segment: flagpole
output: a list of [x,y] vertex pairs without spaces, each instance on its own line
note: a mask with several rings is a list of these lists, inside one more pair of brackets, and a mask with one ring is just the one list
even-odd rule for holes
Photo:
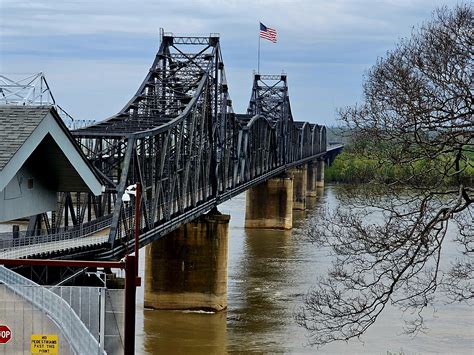
[[260,72],[260,25],[259,23],[258,40],[259,38],[258,43],[258,65],[257,74],[261,73]]

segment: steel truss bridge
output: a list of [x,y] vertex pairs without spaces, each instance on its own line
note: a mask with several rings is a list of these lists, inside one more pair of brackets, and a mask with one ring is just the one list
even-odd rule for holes
[[[316,124],[294,121],[291,110],[286,75],[255,75],[249,106],[245,114],[234,113],[227,83],[218,34],[207,37],[180,37],[164,33],[159,50],[149,71],[136,93],[119,113],[103,121],[71,132],[88,158],[101,174],[106,185],[106,191],[98,198],[91,194],[70,192],[61,194],[57,210],[50,215],[38,215],[30,221],[29,235],[24,239],[52,241],[85,237],[105,228],[107,233],[101,243],[74,249],[71,241],[67,258],[90,256],[96,259],[118,259],[132,249],[135,203],[125,204],[121,199],[127,186],[140,181],[143,191],[140,203],[142,213],[140,243],[141,247],[209,211],[222,202],[272,177],[284,173],[288,168],[327,156],[326,127]],[[47,232],[38,231],[45,227]]]

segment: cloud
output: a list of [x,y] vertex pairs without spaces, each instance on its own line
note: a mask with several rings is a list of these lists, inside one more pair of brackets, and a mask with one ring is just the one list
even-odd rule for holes
[[[0,72],[45,71],[56,96],[62,105],[79,118],[95,118],[106,117],[121,108],[136,89],[148,70],[159,44],[159,27],[177,34],[199,34],[220,33],[224,60],[230,89],[236,111],[244,111],[250,95],[252,70],[256,68],[258,25],[259,21],[278,30],[278,44],[262,41],[261,46],[262,66],[263,71],[280,73],[283,69],[288,73],[293,112],[300,120],[315,117],[326,123],[334,122],[336,108],[360,100],[362,76],[378,56],[382,56],[402,37],[408,36],[413,26],[429,18],[432,10],[443,3],[439,0],[383,0],[379,1],[359,0],[265,0],[135,1],[37,1],[3,0],[0,4]],[[447,1],[453,6],[457,1]]]

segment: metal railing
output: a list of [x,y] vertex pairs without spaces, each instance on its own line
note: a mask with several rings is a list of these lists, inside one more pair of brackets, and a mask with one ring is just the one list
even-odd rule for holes
[[95,245],[101,245],[108,242],[108,235],[104,236],[99,236],[95,237],[91,236],[82,238],[78,238],[63,240],[55,242],[37,244],[7,249],[0,252],[0,258],[16,259],[30,257],[35,255],[52,253],[78,248],[89,247]]
[[99,341],[99,345],[103,344],[104,350],[111,354],[122,354],[124,350],[123,348],[124,314],[124,289],[109,289],[105,287],[73,286],[43,286],[47,289],[64,299],[70,306],[82,321],[93,336]]
[[18,237],[15,238],[13,232],[0,233],[0,251],[10,250],[13,248],[29,246],[43,243],[65,241],[90,235],[106,228],[110,226],[112,218],[113,216],[109,215],[97,219],[90,223],[83,224],[73,227],[56,229],[55,233],[29,236],[27,231],[18,232]]
[[[34,305],[44,312],[47,316],[55,322],[66,338],[76,354],[100,354],[100,347],[98,342],[71,307],[64,299],[47,289],[3,266],[0,266],[0,280],[14,292]],[[105,350],[102,354],[106,354]]]

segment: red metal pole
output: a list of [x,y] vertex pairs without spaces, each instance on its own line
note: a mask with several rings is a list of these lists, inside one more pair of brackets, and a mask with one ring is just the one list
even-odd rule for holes
[[135,323],[136,301],[136,279],[137,271],[135,270],[136,264],[136,258],[132,255],[127,255],[125,262],[125,323],[124,346],[124,355],[130,355],[135,353]]
[[137,181],[136,185],[135,213],[135,243],[134,247],[135,255],[135,264],[136,278],[136,282],[137,286],[141,286],[141,280],[139,277],[139,239],[141,219],[140,215],[141,195],[141,185]]
[[72,260],[62,260],[40,259],[0,259],[0,265],[21,266],[41,266],[64,267],[97,267],[112,268],[125,269],[125,263],[121,261],[94,261]]

